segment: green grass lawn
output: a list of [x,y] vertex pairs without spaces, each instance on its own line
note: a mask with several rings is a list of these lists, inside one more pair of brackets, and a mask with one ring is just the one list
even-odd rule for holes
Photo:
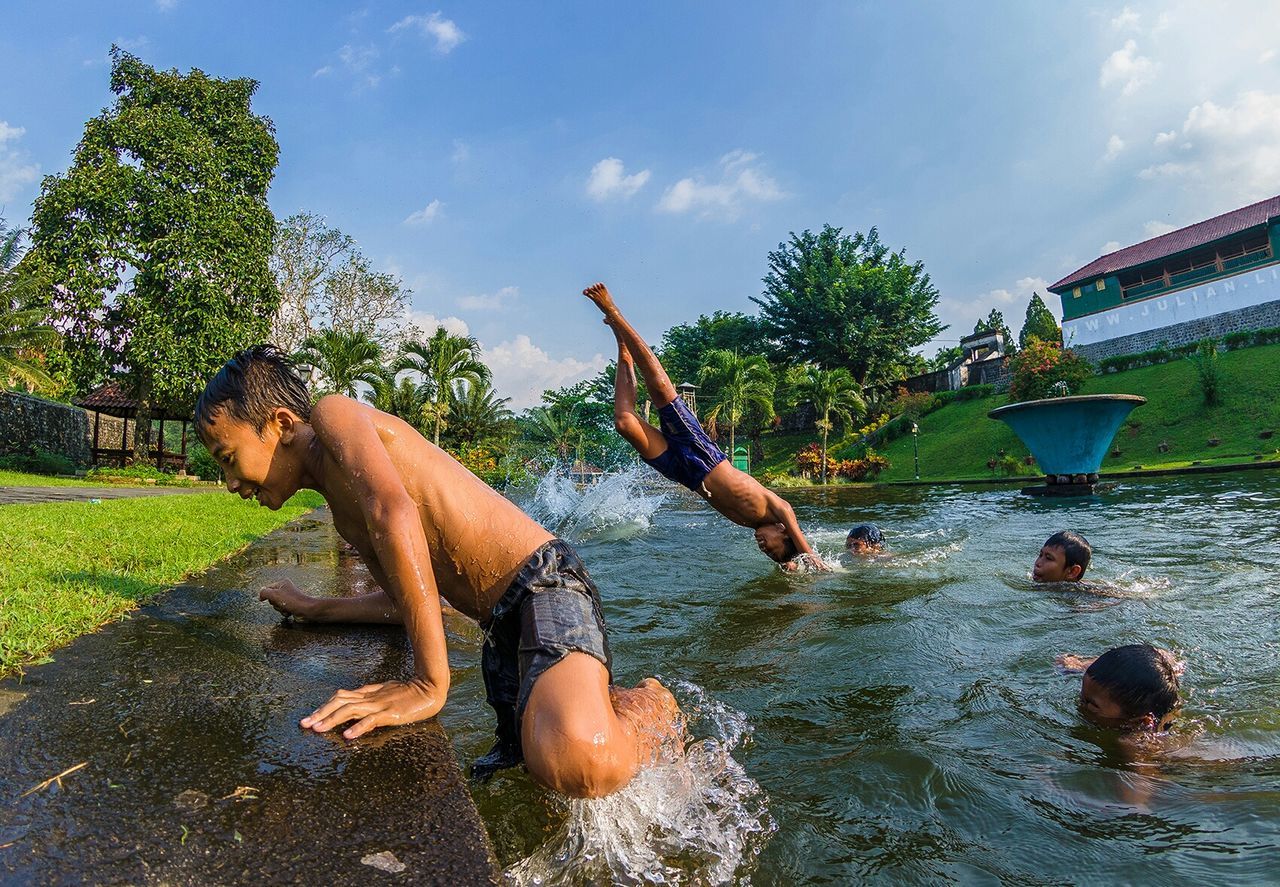
[[0,469],[0,486],[100,486],[101,484],[77,478],[61,478],[45,475]]
[[[1130,423],[1122,427],[1112,447],[1120,450],[1120,456],[1107,455],[1101,471],[1129,471],[1138,466],[1150,470],[1183,467],[1197,461],[1206,465],[1243,463],[1276,458],[1280,441],[1280,344],[1243,349],[1220,355],[1223,402],[1215,407],[1204,406],[1193,365],[1185,360],[1090,378],[1081,393],[1130,393],[1145,396],[1149,402],[1133,411]],[[1008,402],[1006,396],[998,395],[983,399],[953,403],[922,417],[919,423],[920,474],[923,480],[981,479],[993,477],[986,464],[1001,449],[1022,458],[1029,451],[1004,423],[986,418],[989,411]],[[908,434],[891,442],[881,450],[893,465],[878,478],[883,481],[900,481],[914,478],[912,440]],[[794,451],[817,438],[815,434],[764,439],[769,470],[786,472],[794,466]],[[852,440],[829,445],[836,458],[849,458],[856,446]],[[1260,432],[1276,430],[1276,438],[1261,439]],[[1166,454],[1159,451],[1161,442],[1169,444]],[[1212,437],[1221,441],[1216,447],[1207,443]],[[1032,466],[1025,474],[1037,474]]]
[[144,601],[324,502],[319,495],[305,490],[276,512],[224,493],[104,501],[100,504],[72,502],[0,506],[0,608],[0,676],[47,658],[51,651],[80,635],[121,616]]

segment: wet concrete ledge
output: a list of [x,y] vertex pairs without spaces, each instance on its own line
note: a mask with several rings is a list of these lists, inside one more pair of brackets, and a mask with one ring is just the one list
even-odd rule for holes
[[260,586],[288,575],[299,585],[362,592],[354,561],[337,553],[337,538],[323,510],[279,530],[152,605],[57,652],[55,661],[0,684],[0,878],[6,884],[321,884],[388,881],[456,885],[497,883],[499,876],[489,841],[444,731],[434,722],[374,733],[356,743],[302,732],[296,722],[337,689],[402,676],[410,669],[409,649],[399,629],[289,626],[255,596]]

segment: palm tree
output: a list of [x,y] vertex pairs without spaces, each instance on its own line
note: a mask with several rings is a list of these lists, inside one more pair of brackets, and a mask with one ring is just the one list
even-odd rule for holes
[[712,349],[705,354],[700,375],[700,382],[714,386],[718,393],[718,403],[706,414],[707,422],[713,423],[722,418],[728,423],[730,436],[729,451],[731,455],[735,448],[735,429],[747,412],[754,409],[771,416],[774,412],[773,401],[776,386],[774,377],[764,357],[759,355],[740,356],[736,350]]
[[7,386],[21,384],[30,390],[55,388],[56,384],[43,367],[38,358],[45,351],[58,346],[60,338],[56,330],[47,324],[46,312],[41,308],[30,307],[30,279],[17,270],[21,254],[19,242],[23,232],[19,229],[9,230],[0,219],[0,382]]
[[381,348],[367,333],[360,331],[344,331],[326,329],[308,337],[295,357],[300,361],[315,367],[327,383],[329,390],[353,398],[356,393],[356,382],[371,382],[381,370]]
[[573,408],[541,406],[528,410],[524,418],[526,425],[526,435],[531,442],[553,449],[560,460],[567,460],[581,444],[585,435],[584,430],[578,426],[576,412]]
[[815,424],[822,434],[821,456],[822,482],[827,483],[827,454],[828,436],[834,420],[839,419],[847,428],[854,420],[855,416],[862,416],[867,409],[859,385],[847,369],[822,370],[811,365],[796,389],[801,402],[812,403],[817,417]]
[[397,364],[397,370],[411,370],[421,374],[423,387],[429,400],[434,427],[434,442],[438,447],[444,418],[450,407],[449,400],[455,383],[461,381],[477,386],[490,381],[490,371],[480,359],[480,345],[474,337],[453,335],[440,326],[426,342],[409,342],[403,348],[403,356]]
[[417,428],[423,431],[424,419],[423,409],[426,404],[426,397],[422,387],[406,376],[397,380],[398,374],[394,366],[383,365],[363,380],[371,386],[371,390],[365,394],[366,400],[377,409],[400,418]]
[[459,440],[472,443],[488,438],[498,437],[510,428],[513,414],[505,405],[510,401],[509,397],[498,398],[492,387],[486,382],[479,385],[460,380],[454,384],[451,401],[451,433]]

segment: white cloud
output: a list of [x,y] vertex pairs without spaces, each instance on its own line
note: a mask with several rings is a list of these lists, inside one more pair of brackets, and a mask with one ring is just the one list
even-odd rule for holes
[[1280,94],[1251,90],[1239,94],[1233,103],[1226,105],[1206,101],[1191,108],[1179,131],[1158,134],[1156,145],[1165,146],[1180,138],[1184,141],[1181,159],[1152,164],[1139,173],[1141,178],[1151,180],[1165,178],[1197,183],[1213,192],[1218,206],[1225,200],[1244,202],[1254,201],[1280,193]]
[[607,364],[606,358],[599,352],[586,361],[571,357],[555,358],[533,343],[527,334],[519,334],[513,339],[483,350],[483,358],[492,371],[494,388],[502,395],[512,397],[511,406],[515,411],[538,405],[543,390],[569,385],[590,377],[604,369]]
[[688,177],[680,180],[666,190],[657,206],[658,210],[675,214],[697,211],[704,217],[717,216],[728,219],[734,218],[741,212],[744,203],[776,201],[787,196],[774,179],[765,174],[756,163],[757,155],[739,149],[722,156],[718,163],[720,176],[718,181],[709,182],[701,177]]
[[1145,223],[1144,228],[1144,233],[1148,239],[1176,230],[1178,226],[1159,220],[1153,220]]
[[1112,240],[1104,244],[1101,249],[1101,255],[1105,255],[1117,251],[1123,246],[1119,241]]
[[507,286],[500,289],[495,293],[463,296],[457,299],[458,307],[465,310],[496,310],[506,307],[519,296],[519,288],[515,286]]
[[1112,134],[1108,140],[1105,154],[1103,159],[1108,162],[1114,160],[1123,150],[1125,146],[1125,142],[1118,135]]
[[1259,63],[1264,64],[1271,62],[1276,57],[1277,53],[1276,49],[1272,48],[1262,51],[1258,58]]
[[382,75],[375,67],[380,55],[378,48],[371,44],[359,46],[345,43],[337,52],[340,68],[327,64],[314,71],[312,77],[323,77],[338,73],[348,76],[354,83],[357,90],[377,87],[381,81]]
[[433,313],[415,310],[410,310],[406,323],[418,328],[424,336],[429,336],[441,327],[451,334],[463,336],[469,335],[469,327],[466,321],[454,316],[439,317]]
[[409,225],[418,225],[427,224],[436,219],[439,215],[443,207],[443,203],[437,199],[433,199],[422,209],[415,211],[405,218],[403,223]]
[[1154,139],[1154,145],[1157,147],[1163,147],[1175,142],[1178,138],[1178,133],[1175,129],[1167,132],[1158,132]]
[[1115,51],[1106,59],[1101,67],[1099,81],[1101,86],[1105,88],[1115,84],[1122,84],[1122,95],[1131,95],[1154,78],[1155,64],[1148,58],[1138,54],[1137,42],[1129,38],[1123,48]]
[[29,163],[27,153],[13,146],[25,133],[25,128],[10,125],[7,121],[0,120],[0,207],[18,197],[25,187],[37,181],[40,170],[37,164]]
[[154,0],[157,9],[162,12],[168,12],[175,8],[178,4],[178,0]]
[[640,190],[649,180],[651,174],[648,168],[626,176],[623,162],[614,156],[603,159],[593,166],[586,185],[586,192],[589,197],[601,202],[614,198],[628,199]]
[[439,11],[428,16],[416,15],[405,16],[390,27],[387,32],[392,33],[407,29],[417,29],[424,37],[434,40],[434,50],[440,54],[447,54],[468,38],[452,20],[444,18]]
[[1111,20],[1111,27],[1116,30],[1137,29],[1139,23],[1140,17],[1139,13],[1126,6],[1121,13]]

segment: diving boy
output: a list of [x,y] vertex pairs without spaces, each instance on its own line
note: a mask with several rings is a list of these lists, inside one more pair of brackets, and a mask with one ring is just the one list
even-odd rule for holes
[[1096,725],[1129,733],[1163,733],[1169,729],[1175,717],[1180,698],[1179,675],[1182,668],[1170,652],[1145,644],[1135,644],[1114,648],[1093,659],[1066,654],[1057,657],[1056,663],[1063,672],[1084,674],[1078,702],[1081,715]]
[[[791,505],[746,473],[736,469],[709,437],[676,390],[656,356],[620,312],[605,285],[597,282],[582,292],[599,307],[617,340],[618,352],[614,408],[615,427],[651,467],[702,496],[715,509],[735,524],[754,529],[757,548],[787,570],[797,570],[800,555],[818,570],[829,569],[814,552],[801,531]],[[660,429],[655,429],[636,414],[636,361],[660,418]]]
[[1084,537],[1072,531],[1066,530],[1053,534],[1044,544],[1033,566],[1032,577],[1034,581],[1040,583],[1077,582],[1081,580],[1091,560],[1091,547]]
[[376,728],[428,719],[444,706],[450,682],[440,598],[481,624],[485,637],[481,662],[488,698],[498,717],[496,746],[472,768],[477,776],[523,761],[535,780],[570,797],[596,797],[621,788],[653,755],[679,713],[673,698],[658,682],[648,679],[632,690],[610,688],[611,662],[598,591],[576,553],[400,419],[343,396],[326,396],[312,407],[306,386],[274,346],[254,346],[235,355],[209,383],[194,410],[197,431],[224,472],[228,490],[276,510],[302,487],[320,491],[329,505],[335,530],[358,551],[381,590],[348,598],[313,597],[284,580],[264,588],[259,596],[282,613],[313,621],[403,624],[414,652],[414,672],[411,678],[338,691],[299,724],[319,734],[354,721],[341,735],[352,740]]

